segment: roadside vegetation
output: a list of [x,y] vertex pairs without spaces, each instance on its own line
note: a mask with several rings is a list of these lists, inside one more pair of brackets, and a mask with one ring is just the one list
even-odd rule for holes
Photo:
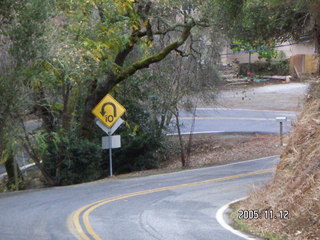
[[[94,117],[90,110],[109,92],[128,109],[124,117],[125,123],[119,131],[122,137],[122,149],[114,151],[115,163],[115,173],[119,173],[156,168],[166,156],[167,150],[173,147],[180,151],[183,166],[187,167],[184,145],[181,141],[176,146],[164,139],[170,125],[179,119],[179,110],[183,108],[191,110],[193,106],[188,99],[193,95],[212,96],[218,77],[214,63],[219,44],[210,44],[204,52],[200,50],[214,39],[219,39],[219,34],[203,15],[204,4],[197,3],[193,5],[182,1],[159,2],[122,0],[108,1],[62,1],[23,0],[19,1],[2,1],[0,7],[1,64],[0,87],[1,92],[0,123],[0,148],[1,164],[5,165],[8,176],[7,189],[24,188],[24,180],[16,161],[18,153],[23,151],[41,172],[41,179],[49,186],[73,184],[106,177],[108,172],[107,152],[101,150],[100,144],[102,132],[94,123]],[[34,120],[41,123],[41,128],[31,132],[28,129],[28,120]],[[198,14],[189,14],[198,6]],[[179,122],[172,125],[180,127]],[[207,34],[202,34],[205,27]]]

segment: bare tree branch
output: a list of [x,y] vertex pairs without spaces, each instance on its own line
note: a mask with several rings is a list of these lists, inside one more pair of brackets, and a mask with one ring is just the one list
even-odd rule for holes
[[119,82],[134,74],[137,71],[144,68],[148,68],[152,63],[155,63],[160,61],[163,59],[172,51],[179,48],[182,44],[183,45],[190,35],[191,31],[191,30],[195,25],[195,21],[191,21],[184,26],[184,30],[179,39],[179,40],[176,41],[166,46],[163,50],[158,53],[143,60],[132,64],[130,67],[120,73],[117,78]]

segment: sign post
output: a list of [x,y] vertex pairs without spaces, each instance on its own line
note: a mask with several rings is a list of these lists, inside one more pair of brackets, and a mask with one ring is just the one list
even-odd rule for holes
[[109,149],[109,164],[110,174],[109,172],[110,177],[113,176],[112,152],[112,148],[117,148],[121,147],[120,136],[111,136],[116,130],[124,121],[120,118],[126,110],[123,106],[114,99],[111,95],[107,94],[95,107],[92,112],[97,118],[96,123],[102,130],[108,134],[107,138],[108,146],[106,146],[105,141],[105,137],[102,138],[102,149]]
[[109,130],[109,137],[108,135],[109,141],[109,169],[110,171],[109,176],[112,177],[113,175],[113,171],[112,156],[112,137],[111,130]]
[[286,122],[287,121],[287,117],[276,117],[276,121],[280,123],[280,145],[283,146],[283,122]]
[[19,190],[18,175],[17,164],[17,160],[16,156],[13,157],[14,171],[14,175],[15,189],[16,187],[15,191],[18,191]]

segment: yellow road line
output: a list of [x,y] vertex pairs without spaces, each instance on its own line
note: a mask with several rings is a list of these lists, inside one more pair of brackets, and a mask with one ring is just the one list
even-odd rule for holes
[[[272,168],[270,169],[266,169],[248,173],[218,178],[207,180],[191,183],[177,185],[166,187],[158,188],[137,192],[116,196],[111,198],[105,199],[100,200],[84,206],[72,213],[68,218],[67,222],[67,226],[70,232],[79,239],[84,240],[91,240],[89,239],[101,240],[100,236],[97,235],[93,229],[90,223],[89,218],[90,213],[99,207],[108,204],[108,203],[128,198],[136,196],[146,195],[147,194],[177,189],[218,182],[244,177],[258,175],[274,171]],[[82,218],[84,230],[82,227],[80,221]]]
[[251,118],[233,117],[181,117],[178,119],[183,120],[194,120],[192,119],[199,120],[232,120],[249,121],[277,121],[273,118]]
[[227,108],[197,108],[197,110],[212,111],[240,111],[263,112],[275,112],[288,113],[290,114],[295,113],[299,113],[299,111],[287,110],[283,110],[261,109],[243,109],[235,108],[237,109],[231,108],[225,107]]

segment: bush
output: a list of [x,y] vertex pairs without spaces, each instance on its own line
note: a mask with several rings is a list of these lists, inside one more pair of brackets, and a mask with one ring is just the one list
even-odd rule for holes
[[121,103],[129,109],[126,114],[125,118],[126,122],[126,126],[122,126],[119,132],[122,137],[121,141],[122,148],[113,150],[114,166],[114,171],[116,174],[142,170],[157,168],[159,167],[159,158],[157,153],[164,148],[163,143],[162,135],[159,131],[159,126],[156,120],[151,115],[147,108],[149,107],[144,105],[137,99],[133,100],[128,98],[123,98],[119,97]]
[[63,161],[62,170],[59,177],[62,184],[71,184],[91,181],[99,179],[106,175],[106,165],[101,156],[101,147],[85,139],[83,140],[80,139],[70,143],[68,151],[69,156]]
[[282,60],[284,61],[271,62],[273,63],[266,62],[262,62],[250,63],[252,64],[246,63],[240,64],[240,75],[247,75],[247,72],[252,72],[259,75],[289,75],[289,64],[288,60]]
[[103,161],[101,154],[101,150],[100,146],[93,142],[91,142],[85,139],[80,139],[74,136],[66,136],[62,137],[57,133],[54,132],[49,134],[46,138],[46,150],[43,156],[43,165],[49,173],[56,181],[58,185],[65,185],[74,184],[91,181],[101,178],[106,175],[106,161]]
[[151,169],[158,168],[159,166],[158,160],[156,156],[156,153],[161,146],[160,142],[153,136],[152,136],[147,133],[140,131],[135,136],[125,135],[122,139],[122,146],[121,150],[115,151],[114,156],[114,169],[116,174],[122,173],[126,173],[134,171],[146,170]]
[[[36,138],[37,144],[37,155],[43,159],[43,165],[48,172],[56,181],[56,185],[65,185],[74,184],[96,180],[108,176],[109,170],[109,155],[108,150],[103,151],[101,148],[101,136],[106,135],[101,131],[97,129],[96,142],[91,140],[81,139],[77,136],[76,130],[67,133],[62,130],[53,132],[39,131]],[[122,137],[121,141],[123,146],[119,149],[113,149],[113,168],[115,174],[125,173],[156,168],[159,166],[159,150],[163,148],[161,131],[159,134],[157,119],[153,118],[148,110],[148,106],[143,105],[137,98],[133,100],[124,95],[126,97],[116,97],[129,110],[123,117],[126,123],[121,126],[118,132]]]

